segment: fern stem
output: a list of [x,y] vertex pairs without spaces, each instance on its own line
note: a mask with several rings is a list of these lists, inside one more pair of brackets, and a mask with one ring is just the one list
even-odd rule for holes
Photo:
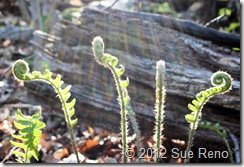
[[[229,156],[228,156],[231,163],[234,163],[232,150],[231,149],[229,144],[226,138],[222,138],[224,142],[229,153]],[[222,137],[220,133],[218,132],[221,137]]]
[[[75,156],[76,154],[77,163],[81,163],[80,162],[78,154],[77,147],[75,141],[74,135],[73,132],[73,128],[72,128],[70,120],[68,116],[68,113],[65,101],[63,98],[63,96],[62,96],[60,91],[57,86],[48,80],[44,78],[41,80],[43,80],[51,84],[57,93],[63,106],[63,108],[65,115],[64,113],[65,117],[66,122],[67,120],[67,125],[70,136],[71,143],[74,150]],[[40,79],[32,79],[37,81]]]
[[[160,153],[161,139],[161,124],[158,123],[156,127],[158,129],[156,133],[156,139],[157,137],[156,142],[156,147],[155,151],[156,151],[155,159],[156,163],[159,163],[160,162],[160,158],[158,157],[160,157]],[[159,118],[160,116],[157,117],[159,123],[161,120],[161,118]]]
[[185,154],[186,152],[186,160],[185,158],[184,163],[189,163],[189,159],[188,155],[192,145],[194,137],[194,135],[196,131],[195,129],[191,129],[189,133],[188,143],[187,146]]
[[160,161],[160,156],[161,152],[160,152],[162,144],[161,139],[163,129],[164,111],[165,93],[164,79],[165,71],[165,62],[161,60],[159,62],[158,60],[156,67],[157,67],[156,76],[156,89],[155,93],[156,93],[155,112],[155,116],[156,120],[155,125],[155,131],[154,138],[155,144],[154,153],[155,151],[154,157],[154,161],[157,163],[161,162]]
[[190,124],[190,130],[189,134],[187,147],[186,150],[186,159],[184,159],[184,163],[189,163],[189,159],[188,155],[190,150],[191,149],[194,138],[194,137],[196,131],[197,125],[199,121],[198,118],[199,118],[199,114],[201,111],[204,103],[202,103],[197,112],[195,116],[196,119],[194,120],[193,124]]
[[80,162],[77,149],[76,143],[74,138],[72,126],[71,128],[69,125],[68,130],[69,128],[69,132],[71,136],[71,140],[72,146],[74,150],[75,156],[76,154],[77,163],[81,163]]
[[132,109],[130,104],[128,104],[127,107],[128,114],[131,122],[132,124],[132,126],[136,135],[137,145],[138,158],[139,162],[143,162],[142,159],[143,153],[142,155],[141,149],[142,151],[141,138],[141,132],[140,132],[138,124],[136,120],[135,113]]
[[47,80],[46,81],[48,82],[53,86],[58,93],[60,99],[64,109],[65,114],[65,118],[67,121],[67,126],[70,134],[70,138],[72,146],[74,150],[75,156],[76,154],[77,163],[81,163],[80,162],[79,158],[76,144],[73,132],[73,127],[72,129],[71,123],[69,118],[67,109],[65,101],[63,98],[63,95],[62,97],[61,93],[57,87],[51,82]]
[[190,149],[191,149],[194,138],[194,136],[196,132],[197,126],[200,120],[199,121],[199,117],[201,117],[201,112],[204,105],[211,97],[217,94],[218,93],[213,93],[212,95],[205,99],[204,100],[199,107],[198,111],[196,113],[194,121],[191,125],[190,123],[190,129],[188,138],[188,142],[186,150],[186,159],[184,159],[184,163],[189,163],[190,160],[188,156]]
[[29,151],[27,147],[26,149],[25,158],[24,159],[24,163],[27,163],[28,159],[28,151]]
[[117,86],[117,91],[119,95],[119,99],[118,99],[121,106],[121,121],[122,119],[121,123],[122,137],[122,146],[123,150],[122,148],[123,158],[123,163],[125,163],[127,162],[127,158],[125,153],[127,149],[127,125],[126,110],[124,98],[122,87],[120,81],[120,79],[112,65],[107,64],[109,65],[107,65],[108,67],[111,71],[114,77],[115,82]]

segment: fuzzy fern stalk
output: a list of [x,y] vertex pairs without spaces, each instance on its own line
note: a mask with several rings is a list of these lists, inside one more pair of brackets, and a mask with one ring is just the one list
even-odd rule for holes
[[139,158],[143,156],[141,150],[142,150],[141,139],[141,131],[140,133],[138,122],[136,121],[136,117],[135,113],[132,109],[130,104],[128,104],[127,107],[129,117],[133,128],[136,135],[137,145],[138,158],[139,162],[143,162],[142,158]]
[[211,123],[209,122],[199,122],[198,126],[201,128],[211,130],[217,133],[223,140],[229,153],[229,156],[228,157],[231,163],[234,163],[233,156],[233,154],[230,147],[229,143],[226,138],[227,134],[226,130],[222,130],[221,132],[220,128],[220,124],[218,123],[217,123],[212,126],[211,127]]
[[54,89],[62,104],[62,110],[64,111],[65,119],[70,135],[71,141],[77,160],[78,163],[80,163],[77,150],[76,147],[75,139],[73,133],[73,126],[77,124],[78,118],[74,119],[70,118],[75,114],[75,111],[74,106],[76,102],[75,98],[70,101],[69,99],[71,95],[70,91],[71,87],[71,85],[70,85],[65,88],[61,88],[64,82],[61,79],[61,75],[58,74],[56,78],[52,80],[52,74],[53,73],[48,70],[46,70],[43,74],[37,71],[32,71],[34,72],[30,73],[29,68],[29,66],[27,62],[23,60],[18,60],[13,64],[12,71],[12,72],[16,78],[17,79],[21,81],[43,81],[50,84]]
[[[143,159],[141,158],[143,155],[141,151],[142,151],[141,138],[141,131],[139,130],[139,126],[137,121],[136,118],[136,114],[132,109],[130,102],[128,102],[126,106],[126,110],[128,111],[128,115],[133,128],[134,132],[136,135],[136,139],[137,143],[136,141],[137,151],[138,155],[137,160],[138,161],[141,163],[143,162]],[[127,89],[124,90],[125,96],[129,96],[128,93]]]
[[18,109],[15,115],[17,121],[14,121],[14,125],[18,130],[19,128],[18,135],[16,135],[12,134],[13,139],[14,138],[22,141],[22,143],[13,141],[11,139],[11,144],[15,146],[24,150],[24,152],[16,151],[12,152],[16,155],[22,158],[24,160],[23,161],[16,159],[19,163],[30,163],[30,158],[33,156],[37,161],[38,159],[38,146],[40,142],[40,136],[42,135],[42,131],[40,129],[44,128],[46,126],[44,122],[39,121],[39,120],[41,116],[41,110],[40,110],[35,114],[31,116],[26,116]]
[[120,106],[121,112],[120,110],[121,118],[121,125],[122,145],[122,153],[123,157],[122,159],[123,163],[126,163],[127,161],[126,153],[127,149],[127,141],[128,129],[127,116],[127,112],[126,107],[130,100],[129,96],[127,94],[126,88],[129,84],[129,81],[128,76],[126,80],[121,80],[120,76],[121,77],[125,70],[124,66],[123,65],[119,65],[119,67],[116,67],[118,63],[118,59],[115,57],[107,53],[104,53],[104,46],[103,39],[100,37],[95,37],[92,43],[94,56],[97,63],[104,66],[104,67],[109,69],[113,75],[115,82],[118,94],[118,101]]
[[156,121],[155,124],[154,141],[155,142],[154,149],[154,161],[157,163],[159,163],[160,159],[160,151],[162,147],[162,143],[161,141],[163,128],[164,116],[165,111],[164,110],[165,104],[164,106],[165,101],[165,97],[166,95],[164,79],[165,79],[165,62],[161,60],[157,62],[156,69],[157,69],[156,74],[156,92],[155,90],[156,95],[155,112],[155,117]]
[[[192,111],[191,113],[186,115],[185,117],[186,121],[190,124],[190,129],[188,139],[188,144],[186,150],[186,154],[187,156],[192,146],[194,135],[198,125],[199,121],[201,121],[202,111],[203,107],[211,97],[212,97],[219,94],[223,94],[227,92],[232,89],[232,80],[231,76],[227,73],[222,71],[218,71],[213,74],[211,78],[211,82],[214,87],[208,89],[204,91],[202,91],[196,95],[196,100],[195,98],[192,102],[192,104],[188,104],[188,108]],[[185,157],[187,158],[184,161],[184,163],[189,163],[189,157]]]

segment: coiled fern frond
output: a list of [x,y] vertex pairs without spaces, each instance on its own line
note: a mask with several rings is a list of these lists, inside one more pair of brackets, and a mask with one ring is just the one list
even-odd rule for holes
[[76,145],[74,139],[73,130],[73,126],[77,124],[78,120],[76,117],[76,119],[72,119],[72,117],[75,113],[75,109],[74,108],[76,101],[75,97],[71,100],[69,100],[71,96],[70,89],[71,89],[71,85],[68,86],[64,88],[61,88],[64,82],[61,79],[61,75],[58,74],[56,78],[52,80],[52,74],[49,70],[45,70],[43,74],[38,71],[34,71],[30,74],[29,67],[29,66],[27,62],[23,60],[17,60],[13,65],[12,69],[12,73],[13,73],[16,79],[23,81],[43,81],[50,84],[54,89],[62,104],[62,110],[64,111],[65,119],[70,134],[71,140],[72,146],[73,144],[74,151],[76,155],[77,161],[79,163],[78,153],[76,149]]
[[[128,96],[127,89],[126,89],[129,84],[129,80],[128,76],[127,79],[123,80],[120,78],[125,71],[125,70],[124,66],[120,64],[117,68],[118,60],[116,57],[104,52],[104,46],[103,39],[99,36],[95,37],[92,43],[92,47],[95,59],[97,63],[109,69],[113,75],[117,90],[118,94],[118,101],[120,106],[121,112],[120,111],[121,117],[121,126],[122,146],[123,162],[126,163],[127,161],[126,153],[127,149],[127,145],[128,125],[127,119],[128,113],[128,106],[130,101],[130,97]],[[132,117],[131,121],[135,120]],[[138,128],[137,126],[134,127]],[[137,134],[135,135],[140,135],[138,134]]]
[[[211,82],[214,87],[208,89],[204,91],[202,91],[196,95],[196,100],[195,98],[192,102],[192,104],[188,104],[188,108],[192,111],[191,113],[186,115],[185,117],[186,121],[190,124],[190,129],[188,143],[186,151],[186,155],[188,155],[188,153],[190,150],[192,146],[193,138],[198,125],[199,121],[201,121],[203,105],[204,106],[210,98],[216,95],[225,93],[232,89],[232,80],[231,76],[227,73],[222,71],[218,71],[213,74],[211,78]],[[187,163],[189,162],[189,157],[187,157],[184,162]]]
[[39,121],[39,120],[41,116],[41,110],[40,110],[35,114],[31,116],[27,116],[23,115],[23,114],[19,108],[15,114],[17,121],[14,121],[14,124],[17,129],[19,129],[19,134],[17,135],[12,134],[12,138],[13,136],[14,138],[22,141],[22,143],[10,140],[11,144],[15,146],[24,150],[23,152],[18,151],[14,151],[13,153],[18,156],[22,157],[23,161],[16,159],[19,163],[29,163],[32,156],[37,160],[38,160],[38,145],[40,142],[40,136],[42,135],[42,131],[40,129],[44,128],[46,126],[44,122]]

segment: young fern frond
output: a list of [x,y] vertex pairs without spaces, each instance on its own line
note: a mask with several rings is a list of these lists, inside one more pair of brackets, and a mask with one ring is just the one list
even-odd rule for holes
[[155,151],[154,157],[154,161],[157,163],[161,162],[160,161],[160,152],[162,145],[161,138],[163,135],[162,136],[164,117],[164,113],[165,113],[164,109],[165,105],[164,107],[166,93],[164,80],[165,76],[165,62],[161,60],[157,62],[156,69],[157,69],[156,74],[156,89],[155,93],[156,93],[155,112],[155,120],[156,118],[155,125],[155,129],[154,136],[153,138],[155,143],[154,148],[154,153]]
[[[218,71],[213,74],[211,78],[211,82],[214,87],[208,89],[204,91],[202,91],[196,95],[196,100],[195,98],[192,102],[192,104],[188,104],[188,108],[192,111],[191,114],[187,114],[185,117],[186,121],[190,124],[190,129],[188,139],[188,144],[186,150],[186,154],[187,156],[191,148],[195,132],[197,128],[199,121],[201,121],[202,111],[203,107],[207,102],[210,98],[216,95],[225,93],[232,89],[232,80],[231,76],[227,73],[222,71]],[[183,161],[186,163],[190,162],[189,161],[189,157],[185,157],[187,158]]]
[[43,81],[50,84],[54,89],[62,104],[62,110],[64,111],[65,119],[70,134],[71,140],[73,147],[77,160],[78,164],[80,162],[79,159],[75,141],[73,133],[73,126],[77,124],[78,119],[72,119],[71,117],[74,115],[75,111],[74,106],[76,102],[75,98],[70,101],[69,100],[71,93],[69,92],[71,88],[71,84],[65,88],[61,88],[64,82],[61,79],[61,75],[58,74],[56,78],[52,80],[52,74],[49,70],[45,70],[43,74],[38,71],[34,71],[30,74],[29,67],[29,66],[27,62],[23,60],[17,60],[13,65],[12,69],[12,73],[13,73],[16,79],[23,81]]
[[228,157],[231,163],[234,163],[233,156],[233,154],[230,147],[229,143],[226,138],[227,134],[226,130],[220,130],[220,125],[221,124],[217,123],[212,126],[211,127],[211,123],[209,122],[199,122],[198,126],[201,128],[211,130],[217,133],[223,140],[229,153],[229,156]]
[[[123,80],[119,77],[121,77],[125,70],[124,66],[120,64],[118,68],[117,66],[118,62],[117,58],[107,53],[104,53],[104,46],[103,39],[100,37],[95,37],[92,43],[94,56],[97,63],[104,66],[104,67],[109,69],[113,75],[115,82],[118,94],[118,101],[120,106],[121,112],[121,128],[122,142],[122,146],[123,162],[126,163],[127,161],[126,153],[127,149],[127,145],[128,125],[127,121],[128,107],[127,107],[129,104],[130,98],[128,95],[126,87],[129,85],[129,80],[128,76],[126,80]],[[133,117],[131,120],[134,121]],[[135,130],[136,131],[139,129]]]
[[41,116],[41,110],[40,110],[35,114],[31,116],[27,116],[23,115],[23,114],[19,108],[15,114],[17,121],[14,121],[14,124],[17,129],[19,129],[19,134],[17,135],[12,134],[12,137],[19,140],[23,141],[23,143],[17,142],[10,140],[11,144],[24,150],[24,152],[16,151],[12,152],[16,155],[22,157],[23,161],[16,159],[19,163],[30,163],[30,158],[33,156],[37,161],[38,159],[38,145],[40,142],[40,136],[42,135],[42,131],[40,129],[44,128],[46,126],[44,122],[39,121],[39,120]]

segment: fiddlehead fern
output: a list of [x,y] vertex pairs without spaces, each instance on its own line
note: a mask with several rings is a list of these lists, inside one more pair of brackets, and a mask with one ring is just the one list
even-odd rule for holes
[[230,147],[229,143],[226,138],[227,134],[226,130],[220,130],[220,125],[221,124],[217,123],[212,126],[210,122],[199,122],[198,126],[201,128],[211,130],[217,133],[223,140],[229,153],[229,156],[228,156],[231,163],[234,163],[233,156],[233,154]]
[[[186,150],[186,156],[190,150],[192,145],[194,135],[198,124],[201,119],[202,111],[203,107],[210,98],[218,94],[222,94],[227,92],[232,89],[232,80],[231,76],[227,73],[222,71],[217,71],[219,72],[214,73],[211,78],[211,82],[214,87],[208,89],[204,91],[202,91],[196,95],[196,100],[195,98],[192,102],[192,104],[188,104],[188,108],[192,111],[191,114],[187,114],[185,117],[186,121],[190,124],[190,130],[189,134],[188,143]],[[185,157],[187,158],[183,161],[186,163],[190,162],[189,161],[189,157]]]
[[16,135],[12,134],[12,137],[19,140],[23,141],[23,143],[17,142],[10,140],[11,144],[24,150],[24,153],[19,151],[14,151],[14,154],[19,156],[22,157],[23,161],[16,159],[18,162],[23,163],[29,163],[32,156],[37,160],[38,160],[38,145],[40,142],[40,136],[42,135],[42,131],[40,129],[44,128],[46,126],[44,122],[39,121],[39,120],[41,116],[41,110],[40,110],[35,114],[31,116],[25,116],[18,108],[17,113],[15,113],[16,120],[18,121],[14,121],[14,124],[17,129],[19,129],[19,135]]
[[64,111],[65,119],[70,134],[71,140],[77,160],[78,164],[80,162],[79,159],[74,137],[73,132],[73,126],[77,123],[78,119],[74,119],[70,118],[75,114],[75,111],[74,106],[76,102],[75,98],[70,101],[69,100],[71,93],[69,92],[71,88],[71,84],[65,88],[61,88],[64,82],[61,79],[61,75],[58,74],[56,78],[52,80],[52,74],[53,73],[48,70],[46,70],[43,74],[38,71],[34,71],[30,74],[29,69],[28,63],[23,60],[18,60],[13,64],[12,71],[12,72],[17,79],[23,81],[43,81],[49,83],[53,87],[59,98],[62,104],[62,110]]
[[156,72],[156,89],[155,93],[156,93],[155,112],[155,116],[156,120],[155,125],[154,139],[155,143],[154,150],[155,154],[154,155],[154,161],[157,163],[159,163],[160,159],[160,152],[162,144],[161,140],[163,128],[164,116],[164,107],[166,93],[165,88],[164,77],[165,79],[165,62],[161,60],[162,61],[158,61],[156,67],[157,71]]
[[15,62],[13,66],[12,71],[16,79],[26,81],[24,80],[29,80],[31,79],[31,75],[29,75],[29,70],[30,72],[29,66],[27,62],[23,60],[19,60]]
[[118,62],[117,58],[107,53],[104,53],[104,46],[103,39],[100,37],[95,37],[92,43],[94,56],[97,63],[104,66],[104,67],[109,69],[113,75],[115,82],[118,94],[118,99],[121,111],[121,128],[122,142],[122,146],[123,162],[126,163],[127,161],[126,153],[127,149],[127,143],[128,127],[127,118],[128,110],[127,105],[129,104],[130,98],[127,93],[127,89],[125,88],[129,85],[129,81],[128,77],[126,80],[121,80],[120,76],[121,77],[125,70],[124,66],[120,64],[118,68],[117,66]]

